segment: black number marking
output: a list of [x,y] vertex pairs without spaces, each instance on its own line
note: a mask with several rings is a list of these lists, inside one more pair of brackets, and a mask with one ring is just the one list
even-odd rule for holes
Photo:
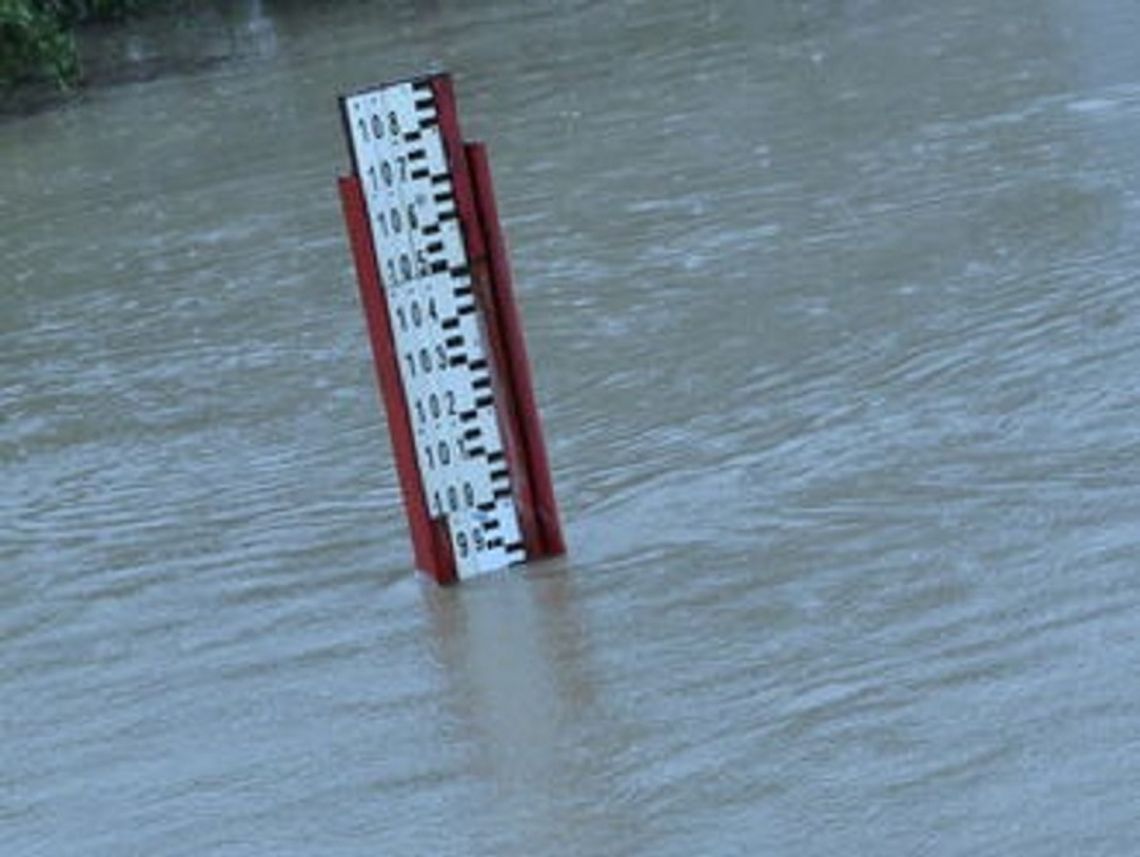
[[385,160],[381,164],[381,176],[383,179],[385,185],[390,188],[393,182],[393,175],[392,168],[389,162]]
[[382,121],[378,114],[373,114],[371,118],[372,124],[372,128],[374,135],[377,139],[382,139],[384,130]]
[[399,121],[395,110],[388,113],[389,129],[392,136],[397,136],[399,133]]
[[389,214],[392,230],[396,233],[401,233],[402,225],[400,213],[398,209],[393,208]]

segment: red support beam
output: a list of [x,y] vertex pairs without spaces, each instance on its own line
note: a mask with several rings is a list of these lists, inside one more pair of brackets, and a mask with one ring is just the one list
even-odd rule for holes
[[359,179],[354,176],[339,177],[338,184],[372,349],[377,377],[388,419],[390,439],[412,539],[416,567],[433,577],[439,584],[449,584],[457,581],[456,567],[445,523],[441,520],[432,520],[424,496],[416,456],[408,405],[399,374],[397,358],[387,302],[379,272],[374,244],[370,233],[367,210]]
[[508,388],[512,429],[526,473],[517,474],[527,488],[527,498],[536,531],[532,540],[537,543],[529,558],[537,558],[562,555],[566,550],[559,517],[525,341],[522,322],[514,291],[505,242],[500,223],[486,148],[482,143],[469,143],[464,146],[467,171],[470,178],[490,274],[490,303],[487,315],[494,321],[496,348],[504,386]]
[[493,378],[496,413],[503,442],[520,529],[528,560],[546,555],[530,482],[530,469],[517,415],[518,410],[504,357],[504,337],[495,308],[493,279],[487,250],[485,225],[480,222],[480,208],[467,159],[467,148],[461,139],[454,94],[449,76],[442,75],[432,79],[431,83],[435,97],[440,130],[452,178],[454,194],[471,270],[475,297],[482,309],[481,315],[488,346],[495,368]]

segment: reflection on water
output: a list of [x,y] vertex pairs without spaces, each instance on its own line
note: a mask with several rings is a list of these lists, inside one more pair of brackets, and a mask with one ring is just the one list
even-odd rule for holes
[[[12,854],[492,853],[881,853],[1127,853],[1135,838],[1136,538],[1140,329],[1140,13],[1121,3],[961,3],[908,9],[890,2],[496,3],[244,4],[193,25],[220,35],[208,66],[155,67],[152,79],[93,89],[64,108],[0,124],[3,288],[0,292],[0,520],[0,821]],[[414,579],[332,179],[346,165],[333,95],[347,88],[437,66],[455,70],[468,135],[490,140],[571,550],[568,560],[441,593]],[[142,30],[135,49],[144,63],[159,42]]]
[[570,581],[544,576],[528,587],[505,587],[494,583],[468,587],[468,592],[434,591],[425,592],[425,605],[430,614],[432,634],[427,642],[447,673],[449,698],[455,700],[461,732],[470,736],[478,751],[478,767],[504,791],[525,794],[546,789],[557,783],[562,762],[558,751],[572,725],[588,716],[594,693],[583,671],[588,665],[584,636],[574,615]]

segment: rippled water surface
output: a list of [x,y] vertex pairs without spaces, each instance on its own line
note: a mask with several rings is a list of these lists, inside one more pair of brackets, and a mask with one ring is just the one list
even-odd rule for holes
[[[251,4],[210,63],[90,91],[62,108],[0,123],[0,465],[0,852],[5,855],[720,854],[1132,855],[1140,841],[1140,467],[1140,6],[1120,0],[906,3],[883,0],[560,3]],[[455,72],[467,133],[490,143],[571,550],[568,559],[441,592],[415,579],[333,182],[346,163],[333,94],[362,84],[444,66]]]

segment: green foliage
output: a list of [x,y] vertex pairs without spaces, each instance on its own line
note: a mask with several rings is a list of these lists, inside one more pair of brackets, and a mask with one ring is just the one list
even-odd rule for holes
[[79,73],[73,35],[61,20],[59,7],[50,2],[35,2],[31,0],[0,0],[0,86],[7,87],[20,82],[46,78],[63,87],[73,82]]
[[18,83],[46,79],[63,88],[76,82],[79,72],[73,29],[77,24],[90,21],[120,20],[141,10],[148,0],[0,0],[0,88],[7,88]]

